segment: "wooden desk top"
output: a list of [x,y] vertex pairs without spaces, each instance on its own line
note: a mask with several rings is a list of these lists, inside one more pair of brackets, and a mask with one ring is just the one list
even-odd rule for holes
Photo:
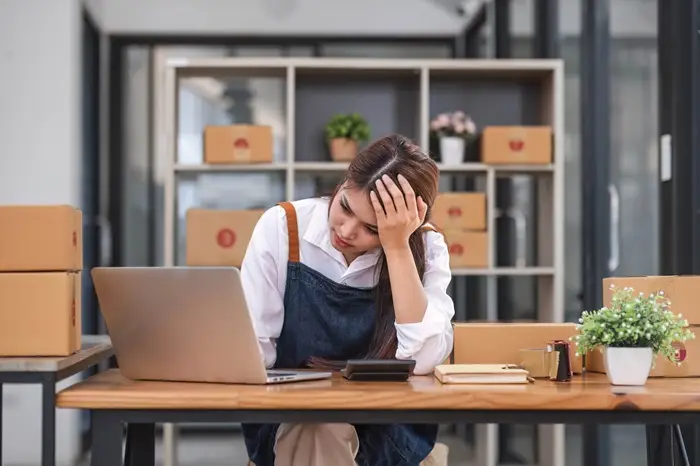
[[86,364],[88,365],[97,363],[109,357],[113,354],[113,350],[110,337],[106,335],[84,335],[82,338],[82,348],[72,355],[63,357],[0,357],[0,372],[58,372],[69,369],[78,365]]
[[57,406],[64,408],[99,409],[176,409],[255,410],[278,409],[309,410],[403,410],[407,409],[456,410],[610,410],[618,409],[700,411],[700,379],[650,379],[645,387],[617,387],[610,385],[604,375],[594,374],[575,378],[571,383],[557,383],[541,380],[525,385],[442,385],[432,376],[414,377],[408,382],[349,382],[338,376],[330,380],[258,386],[139,381],[132,381],[123,377],[118,370],[112,369],[98,374],[61,391],[57,397]]

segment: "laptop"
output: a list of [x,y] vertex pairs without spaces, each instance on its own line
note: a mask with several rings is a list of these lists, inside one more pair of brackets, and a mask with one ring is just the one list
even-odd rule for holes
[[282,370],[266,370],[243,291],[239,269],[232,267],[95,267],[91,273],[98,300],[122,375],[130,379],[241,384],[270,384],[325,379],[331,377],[331,372]]

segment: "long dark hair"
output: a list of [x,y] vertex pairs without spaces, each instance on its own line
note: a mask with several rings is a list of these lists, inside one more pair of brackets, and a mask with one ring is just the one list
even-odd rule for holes
[[[400,187],[397,177],[400,173],[409,183],[415,192],[417,198],[419,195],[428,206],[425,221],[430,218],[430,209],[438,193],[439,170],[435,162],[415,144],[404,136],[394,134],[382,138],[370,144],[357,155],[350,164],[344,179],[336,188],[333,197],[335,197],[341,185],[365,191],[368,197],[370,192],[375,190],[375,181],[386,174]],[[376,311],[374,331],[366,356],[369,359],[394,359],[397,348],[397,339],[395,327],[395,317],[388,265],[382,252],[378,261],[375,271],[377,279],[376,294]],[[409,244],[421,281],[425,272],[426,253],[423,235],[425,229],[421,226],[409,237]],[[316,366],[321,361],[315,358]]]

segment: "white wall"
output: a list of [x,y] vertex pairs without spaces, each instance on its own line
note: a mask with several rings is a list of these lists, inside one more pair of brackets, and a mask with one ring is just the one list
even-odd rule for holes
[[[79,0],[0,0],[0,54],[2,58],[0,87],[0,204],[47,204],[64,203],[80,205],[81,152],[80,89],[81,65],[81,11]],[[41,440],[41,388],[36,385],[6,385],[3,389],[3,464],[39,464]],[[78,454],[80,423],[78,412],[59,410],[57,416],[57,457],[60,464],[68,464]]]
[[364,35],[408,35],[412,36],[431,35],[449,35],[457,32],[463,23],[462,19],[439,7],[429,0],[195,0],[101,0],[104,26],[110,33],[156,34],[188,34],[253,35],[265,36],[276,35],[347,35],[360,37]]
[[[340,0],[86,0],[99,18],[107,32],[125,34],[153,34],[286,35],[345,35],[361,37],[365,35],[448,35],[458,33],[468,19],[456,15],[456,6],[464,0],[356,0],[352,2]],[[615,37],[641,37],[654,36],[656,29],[656,0],[611,0],[611,31]],[[527,36],[532,34],[534,0],[512,0],[511,28],[514,34]],[[578,35],[580,31],[581,0],[560,0],[560,27],[564,35]]]
[[78,0],[0,0],[0,55],[3,59],[0,92],[0,109],[3,123],[0,127],[0,203],[64,203],[77,204],[80,199],[80,179],[81,123],[80,118],[81,18]]

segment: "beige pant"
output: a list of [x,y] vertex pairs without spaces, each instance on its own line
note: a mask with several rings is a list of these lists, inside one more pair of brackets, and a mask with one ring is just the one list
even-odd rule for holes
[[[278,428],[275,447],[276,466],[355,466],[355,460],[359,447],[359,440],[353,425],[343,423],[331,424],[324,423],[322,424],[283,424]],[[438,443],[428,457],[421,464],[425,466],[446,466],[448,449],[445,445]]]

